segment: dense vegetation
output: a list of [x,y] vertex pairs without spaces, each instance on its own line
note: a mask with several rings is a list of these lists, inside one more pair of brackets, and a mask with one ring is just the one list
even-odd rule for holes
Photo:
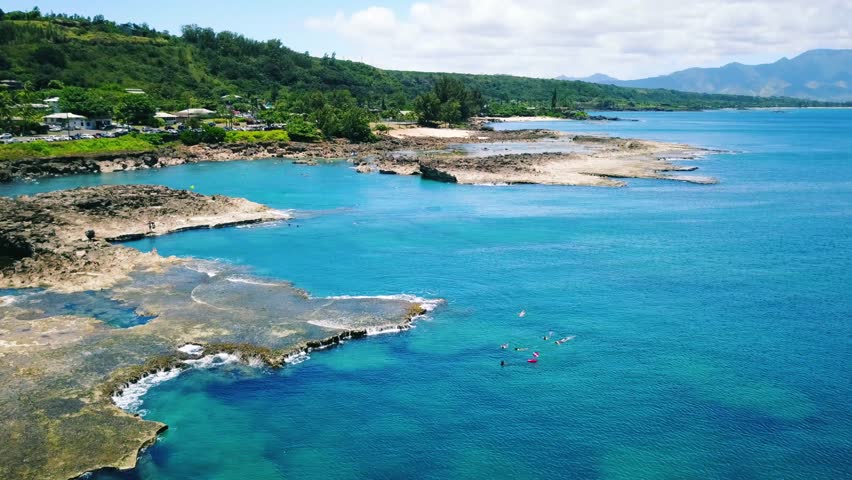
[[[64,110],[92,117],[109,110],[120,120],[138,124],[153,123],[152,115],[156,109],[171,111],[200,106],[228,115],[232,111],[253,111],[266,121],[293,124],[290,138],[346,137],[358,141],[372,138],[366,121],[381,118],[400,118],[400,111],[414,110],[415,103],[426,121],[460,122],[473,114],[518,114],[531,111],[574,112],[589,109],[658,109],[669,110],[761,106],[805,106],[818,104],[804,100],[686,93],[669,90],[635,89],[581,82],[538,79],[499,75],[444,74],[382,70],[360,63],[336,59],[334,54],[318,58],[290,50],[278,40],[258,41],[230,32],[218,32],[192,25],[183,27],[179,35],[157,31],[144,24],[118,24],[98,16],[91,18],[58,14],[44,15],[37,11],[0,13],[0,79],[13,79],[27,87],[15,93],[17,99],[0,99],[0,111],[14,104],[38,103],[48,95],[61,97]],[[124,93],[127,88],[143,89],[148,95],[142,96]],[[38,112],[30,112],[29,120],[38,120]]]

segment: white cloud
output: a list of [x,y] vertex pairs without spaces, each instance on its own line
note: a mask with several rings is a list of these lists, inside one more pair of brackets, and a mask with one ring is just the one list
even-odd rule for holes
[[389,8],[373,7],[353,12],[338,12],[333,18],[313,18],[306,21],[307,28],[331,32],[340,38],[340,53],[349,58],[360,59],[384,68],[481,73],[503,73],[547,77],[563,74],[582,76],[599,71],[623,78],[633,78],[665,73],[690,66],[712,66],[739,59],[770,59],[814,48],[852,48],[852,3],[847,0],[707,0],[696,2],[681,0],[434,0],[414,4],[401,16]]

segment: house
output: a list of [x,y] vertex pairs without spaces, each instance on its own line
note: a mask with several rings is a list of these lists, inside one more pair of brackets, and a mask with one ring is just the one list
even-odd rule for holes
[[175,115],[180,118],[205,118],[211,116],[217,112],[202,108],[190,108],[178,112],[177,111]]
[[54,113],[43,117],[47,126],[57,126],[65,130],[79,130],[85,128],[85,124],[88,119],[84,116],[71,113]]
[[127,94],[133,94],[144,95],[146,92],[144,90],[138,89],[129,88],[124,90]]
[[4,80],[0,80],[0,88],[5,88],[9,90],[18,90],[23,88],[22,82],[16,80],[6,79]]
[[44,104],[48,105],[52,110],[55,113],[60,113],[61,110],[59,105],[60,101],[59,97],[52,97],[44,100]]
[[178,116],[165,112],[157,112],[154,116],[156,119],[160,119],[164,122],[166,126],[174,125],[178,120]]
[[97,130],[102,130],[112,127],[112,121],[111,117],[97,117],[95,118],[87,119],[85,122],[85,127],[83,128]]

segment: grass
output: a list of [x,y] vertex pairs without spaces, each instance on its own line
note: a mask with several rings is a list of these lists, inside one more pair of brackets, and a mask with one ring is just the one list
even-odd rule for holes
[[285,130],[272,130],[270,131],[230,131],[226,132],[225,141],[227,143],[262,143],[285,142],[289,142],[290,140],[289,136]]
[[132,136],[123,136],[125,137],[56,142],[36,141],[28,143],[17,143],[0,145],[0,161],[28,158],[44,159],[102,154],[129,153],[141,153],[155,150],[156,146],[143,139]]

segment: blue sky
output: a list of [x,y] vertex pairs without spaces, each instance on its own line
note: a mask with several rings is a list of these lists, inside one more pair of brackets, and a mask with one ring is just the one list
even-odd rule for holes
[[599,72],[625,79],[657,75],[695,66],[719,66],[730,62],[763,63],[794,56],[811,48],[852,48],[852,2],[845,0],[593,0],[337,0],[312,2],[259,0],[141,0],[129,2],[118,0],[57,1],[3,0],[3,10],[28,10],[37,5],[44,12],[76,13],[87,16],[101,14],[117,22],[147,23],[155,28],[177,33],[182,25],[191,24],[234,31],[259,40],[277,38],[292,49],[319,55],[335,52],[339,58],[363,61],[383,68],[478,73],[501,73],[541,77],[561,75],[584,76]]

